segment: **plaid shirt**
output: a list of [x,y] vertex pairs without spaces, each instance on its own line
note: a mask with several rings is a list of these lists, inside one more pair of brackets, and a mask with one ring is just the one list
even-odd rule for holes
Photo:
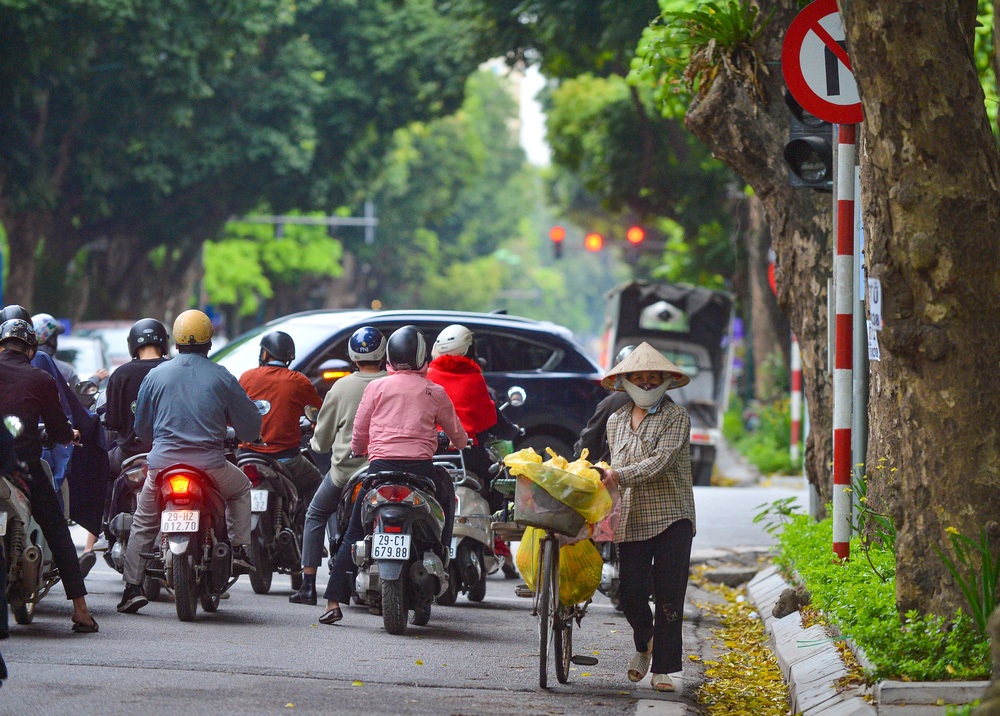
[[695,527],[695,509],[690,462],[690,418],[685,408],[664,400],[657,411],[646,415],[636,431],[631,428],[632,400],[626,405],[613,413],[607,423],[608,442],[611,450],[611,465],[619,472],[622,491],[621,518],[614,538],[614,542],[630,542],[646,540],[656,536],[678,520],[689,519]]

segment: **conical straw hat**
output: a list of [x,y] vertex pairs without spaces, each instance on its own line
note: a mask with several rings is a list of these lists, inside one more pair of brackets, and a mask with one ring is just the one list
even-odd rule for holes
[[601,381],[602,386],[611,390],[623,390],[618,379],[625,374],[644,371],[654,371],[664,373],[668,389],[678,388],[688,384],[690,380],[689,376],[647,342],[643,342],[625,359],[620,363],[612,368]]

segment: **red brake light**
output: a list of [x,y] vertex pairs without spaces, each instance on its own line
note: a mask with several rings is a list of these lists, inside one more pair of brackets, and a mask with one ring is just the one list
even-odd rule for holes
[[260,473],[256,464],[249,463],[242,466],[242,470],[246,476],[254,486],[259,485],[262,479]]
[[402,533],[402,526],[387,525],[383,527],[384,531],[388,533]]
[[399,485],[385,485],[377,488],[376,493],[389,502],[402,502],[412,494],[412,490],[407,487]]
[[172,475],[168,480],[168,484],[171,491],[174,495],[183,496],[189,493],[192,480],[190,476],[182,474],[178,474],[176,475]]

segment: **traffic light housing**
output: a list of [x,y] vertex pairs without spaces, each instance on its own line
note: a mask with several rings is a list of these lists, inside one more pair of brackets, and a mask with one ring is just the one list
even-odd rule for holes
[[602,250],[603,246],[603,237],[597,233],[588,233],[585,237],[584,242],[584,246],[587,251],[594,252],[598,252]]
[[562,258],[563,242],[566,236],[566,232],[563,226],[552,226],[549,233],[549,237],[553,244],[554,258],[558,259]]
[[790,111],[790,122],[791,126],[789,139],[784,148],[784,158],[790,170],[789,179],[790,186],[812,188],[819,191],[832,192],[833,162],[833,126],[809,113],[803,109],[786,89],[784,99]]

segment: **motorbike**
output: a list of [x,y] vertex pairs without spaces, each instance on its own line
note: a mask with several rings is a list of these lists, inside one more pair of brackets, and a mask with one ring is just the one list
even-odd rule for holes
[[357,600],[367,605],[372,613],[381,613],[386,631],[397,636],[406,631],[408,612],[413,610],[413,625],[424,626],[430,621],[432,601],[447,590],[449,581],[442,559],[441,535],[445,521],[445,513],[435,497],[434,482],[426,477],[399,471],[385,471],[366,475],[360,482],[359,491],[350,482],[345,488],[345,502],[350,502],[354,494],[363,495],[362,518],[367,535],[352,546],[353,560],[358,569],[355,580]]
[[[266,595],[270,589],[274,572],[291,575],[291,588],[296,591],[302,584],[301,550],[304,521],[304,505],[283,463],[266,454],[257,452],[246,452],[240,455],[237,464],[251,482],[251,541],[249,547],[251,560],[256,568],[249,576],[253,592]],[[300,428],[304,436],[303,443],[307,445],[319,409],[307,405],[306,413],[300,420]],[[303,447],[300,452],[311,460],[308,448]]]
[[486,597],[486,575],[497,573],[505,559],[494,552],[493,518],[487,501],[481,494],[482,484],[479,477],[466,469],[462,451],[456,451],[435,455],[434,464],[447,472],[454,480],[456,503],[453,535],[450,549],[449,586],[436,600],[437,605],[452,606],[460,593],[465,593],[470,601],[481,602]]
[[[226,502],[207,473],[190,465],[176,464],[159,471],[155,478],[160,516],[160,550],[141,556],[153,562],[147,564],[146,575],[160,579],[173,590],[177,616],[180,621],[194,621],[199,603],[204,611],[211,613],[218,610],[222,596],[234,585],[240,576],[233,574],[232,547],[227,533]],[[226,449],[235,450],[236,435],[230,427],[226,439]],[[269,411],[270,403],[261,400],[254,401],[262,415]],[[163,561],[162,572],[153,565],[158,559]]]
[[[40,527],[33,518],[31,512],[26,468],[21,463],[10,475],[0,475],[0,547],[3,551],[8,570],[6,592],[8,604],[17,624],[26,625],[32,622],[36,605],[59,580],[59,575]],[[4,424],[15,438],[23,432],[23,422],[13,415],[4,417]]]
[[[125,555],[131,531],[133,516],[137,507],[138,496],[142,489],[148,473],[147,453],[142,453],[127,458],[122,464],[121,472],[113,484],[109,513],[105,522],[105,535],[108,539],[109,545],[104,557],[107,564],[120,573],[124,572]],[[151,601],[155,601],[159,598],[163,584],[155,575],[163,571],[163,560],[155,559],[150,561],[143,585],[145,596]]]
[[598,588],[600,592],[608,598],[617,611],[622,610],[619,598],[620,579],[619,574],[619,565],[616,545],[612,542],[602,542],[596,544],[602,557],[603,562],[601,580]]

